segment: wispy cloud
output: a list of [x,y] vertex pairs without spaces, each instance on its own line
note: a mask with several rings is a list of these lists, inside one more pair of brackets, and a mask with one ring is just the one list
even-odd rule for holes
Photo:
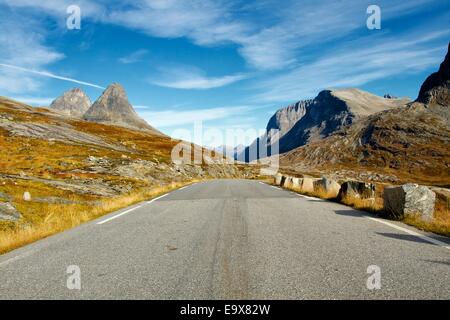
[[148,50],[144,49],[140,49],[140,50],[135,51],[126,56],[122,57],[118,59],[119,62],[125,64],[130,64],[135,63],[140,61],[148,54]]
[[56,75],[52,73],[45,71],[41,71],[25,68],[20,67],[7,64],[0,63],[0,67],[3,67],[18,71],[29,73],[37,75],[66,81],[75,83],[92,87],[100,89],[105,89],[105,87],[90,83],[71,78]]
[[198,121],[203,122],[221,119],[225,119],[234,116],[245,114],[252,110],[255,107],[245,106],[231,106],[229,107],[206,108],[202,109],[180,110],[152,111],[140,111],[139,113],[144,119],[158,127],[166,128],[169,127],[174,127],[188,124],[190,125]]
[[[418,72],[432,66],[437,66],[442,59],[446,47],[438,44],[430,43],[432,40],[448,38],[450,31],[441,31],[421,36],[414,34],[408,34],[403,38],[386,38],[379,42],[375,42],[373,38],[369,39],[362,39],[353,43],[352,47],[341,48],[332,53],[321,57],[310,63],[302,65],[282,74],[262,81],[255,86],[262,92],[254,97],[254,101],[294,101],[301,98],[314,97],[320,90],[329,88],[350,87],[360,86],[374,80],[386,78],[397,74]],[[446,42],[441,40],[441,44]]]
[[[34,68],[39,69],[64,58],[63,54],[44,44],[43,35],[47,34],[40,25],[32,20],[23,19],[19,19],[15,13],[7,12],[0,10],[0,47],[0,62],[9,65],[19,65],[28,68]],[[41,82],[36,77],[11,68],[0,68],[0,90],[10,94],[14,94],[35,91],[40,88]]]
[[221,87],[243,80],[249,77],[249,75],[243,74],[238,74],[215,77],[208,77],[204,75],[204,72],[197,68],[184,66],[177,66],[179,67],[164,68],[160,68],[160,79],[150,79],[150,83],[163,87],[182,89],[197,89],[202,90]]
[[[152,36],[168,38],[184,37],[201,46],[210,46],[231,43],[237,45],[238,50],[250,66],[262,70],[272,70],[294,65],[302,60],[298,50],[313,45],[321,45],[330,40],[343,37],[356,30],[365,29],[366,9],[372,2],[368,0],[331,1],[325,0],[285,0],[282,5],[276,0],[259,1],[255,3],[242,0],[186,0],[150,1],[123,0],[119,1],[108,1],[108,5],[101,3],[92,4],[82,0],[83,15],[96,21],[123,26]],[[382,7],[383,21],[420,11],[436,2],[435,0],[378,0],[376,4]],[[22,0],[5,0],[11,6],[38,8],[54,15],[61,16],[61,8],[66,8],[59,1],[47,0],[38,1]],[[265,16],[264,20],[258,17]]]

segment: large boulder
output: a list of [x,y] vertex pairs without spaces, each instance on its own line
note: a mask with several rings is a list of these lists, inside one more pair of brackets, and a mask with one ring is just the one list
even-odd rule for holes
[[319,191],[323,191],[329,196],[333,197],[337,197],[338,194],[341,187],[339,183],[331,179],[324,177],[315,181],[314,182],[314,191],[318,192]]
[[303,179],[301,178],[294,177],[293,179],[292,177],[292,188],[298,190],[300,189],[301,185]]
[[347,197],[352,198],[366,199],[375,198],[375,185],[371,183],[368,183],[356,181],[347,181],[342,184],[338,194],[338,199],[341,200]]
[[7,202],[0,202],[0,220],[7,221],[16,221],[20,219],[21,215],[11,203]]
[[318,180],[315,178],[304,177],[301,182],[300,192],[313,192],[314,190],[314,181]]
[[436,194],[427,187],[414,184],[404,184],[406,185],[385,188],[384,193],[384,207],[385,211],[390,217],[398,219],[409,216],[420,216],[422,220],[428,221],[432,220],[433,216],[436,197]]
[[286,176],[284,180],[284,182],[282,186],[286,188],[292,188],[293,184],[293,177],[287,176]]
[[277,173],[275,177],[275,184],[277,185],[281,185],[282,178],[283,176],[281,175],[283,174]]

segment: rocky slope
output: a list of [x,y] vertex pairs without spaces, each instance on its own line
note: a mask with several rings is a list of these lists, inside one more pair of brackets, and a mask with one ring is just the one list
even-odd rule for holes
[[61,96],[56,99],[51,103],[50,108],[70,117],[81,118],[91,106],[91,102],[89,98],[82,90],[78,88],[74,88],[66,92]]
[[[64,116],[45,108],[35,108],[4,98],[0,98],[0,145],[2,149],[0,156],[0,231],[12,227],[9,221],[18,219],[22,215],[19,225],[23,226],[43,220],[50,209],[61,212],[68,206],[76,211],[72,206],[83,206],[93,210],[98,207],[98,203],[146,190],[152,190],[176,183],[184,183],[195,179],[212,178],[252,177],[258,171],[247,166],[229,165],[213,159],[207,163],[205,159],[211,153],[205,151],[203,164],[173,164],[171,154],[173,148],[180,142],[150,130],[131,130],[127,128],[97,123]],[[23,200],[24,191],[31,193],[31,200]]]
[[407,99],[385,99],[363,91],[358,89],[341,89],[339,90],[325,90],[319,93],[318,95],[309,106],[305,114],[285,135],[280,138],[280,153],[284,153],[293,149],[311,142],[318,141],[326,137],[340,129],[362,118],[383,110],[394,109],[407,103]]
[[450,56],[450,42],[449,44],[448,52],[438,71],[432,74],[425,80],[420,89],[418,97],[416,101],[421,103],[433,105],[433,104],[437,104],[445,106],[450,106]]
[[254,142],[245,150],[247,160],[250,156],[250,161],[255,160],[249,154],[249,150],[255,150],[258,143],[266,147],[275,143],[272,129],[278,130],[279,138],[279,153],[284,153],[311,142],[318,141],[354,122],[369,115],[385,110],[394,109],[407,103],[408,99],[398,99],[390,97],[384,98],[376,96],[358,89],[341,89],[337,90],[325,90],[321,92],[314,99],[301,101],[277,111],[269,121],[266,130],[266,134],[261,137]]
[[149,131],[156,134],[161,134],[160,132],[151,126],[144,120],[139,117],[129,102],[124,88],[119,83],[114,83],[107,87],[107,88],[103,93],[86,112],[83,116],[83,119],[100,123],[117,125],[129,128]]
[[411,181],[428,184],[450,186],[450,141],[449,104],[447,99],[450,93],[448,85],[450,77],[448,72],[449,56],[448,53],[438,72],[430,76],[422,86],[418,100],[405,106],[379,112],[354,122],[351,126],[345,127],[321,141],[313,141],[307,145],[295,149],[281,156],[280,161],[282,166],[291,170],[302,172],[313,172],[318,174],[331,173],[340,176],[354,176],[360,179],[366,172],[373,172],[363,180]]

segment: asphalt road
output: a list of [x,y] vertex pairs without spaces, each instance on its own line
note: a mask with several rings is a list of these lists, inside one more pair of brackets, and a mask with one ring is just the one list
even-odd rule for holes
[[[348,207],[336,203],[308,198],[255,181],[235,180],[218,180],[196,184],[173,192],[164,197],[113,213],[91,222],[16,250],[0,257],[0,299],[9,299],[252,299],[378,299],[429,298],[450,299],[450,247],[429,242],[420,237],[405,232],[413,229],[399,223],[384,224]],[[367,268],[372,265],[379,266],[382,288],[369,290],[366,285],[368,277]],[[68,289],[66,280],[74,275],[66,270],[73,265],[79,267],[81,289]]]

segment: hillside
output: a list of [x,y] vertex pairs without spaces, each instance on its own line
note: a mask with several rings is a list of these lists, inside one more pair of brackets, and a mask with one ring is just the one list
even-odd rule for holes
[[278,110],[271,118],[268,123],[265,134],[254,142],[245,150],[247,159],[251,161],[256,159],[249,157],[249,150],[256,150],[256,146],[259,142],[264,146],[269,146],[278,141],[274,139],[274,130],[278,130],[279,153],[284,153],[312,142],[319,141],[335,132],[352,123],[370,115],[385,110],[394,109],[407,103],[408,99],[396,99],[379,97],[364,91],[353,88],[348,89],[326,90],[320,92],[314,99],[301,101]]
[[354,176],[359,179],[398,182],[410,181],[427,184],[450,186],[450,130],[448,97],[450,93],[449,84],[449,55],[448,53],[438,72],[430,76],[423,84],[417,101],[402,107],[380,112],[355,122],[351,126],[344,128],[319,142],[312,142],[307,145],[291,151],[281,156],[281,165],[287,169],[296,171],[313,172],[317,174],[330,173],[339,176]]
[[[83,222],[110,211],[153,196],[163,191],[200,179],[219,177],[252,177],[254,168],[240,166],[222,165],[219,161],[197,165],[187,163],[176,165],[172,163],[171,154],[173,147],[181,142],[148,130],[133,130],[120,126],[107,125],[68,117],[50,109],[36,108],[5,98],[0,97],[0,144],[2,148],[0,155],[0,231],[3,231],[0,240],[0,251],[21,241],[25,243]],[[21,230],[26,227],[30,229],[24,234]],[[213,156],[214,152],[204,151]]]

